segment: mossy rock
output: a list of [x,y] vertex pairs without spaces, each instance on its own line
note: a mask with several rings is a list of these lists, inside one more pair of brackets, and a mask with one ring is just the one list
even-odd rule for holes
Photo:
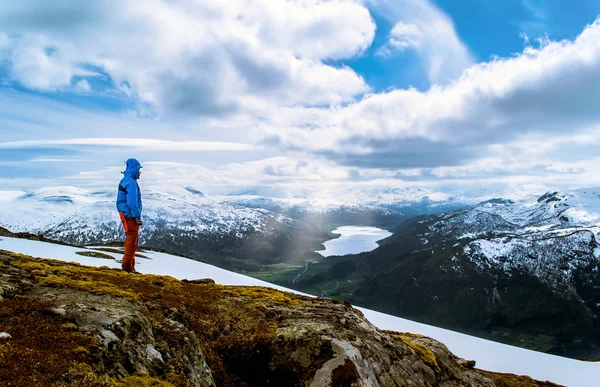
[[[107,267],[95,268],[0,251],[0,289],[7,289],[0,304],[0,332],[6,332],[13,337],[0,345],[0,379],[18,386],[125,386],[303,386],[312,384],[327,386],[350,386],[376,382],[383,387],[406,384],[437,386],[455,382],[464,386],[494,386],[490,378],[472,369],[465,369],[443,344],[423,336],[379,330],[367,321],[363,315],[349,304],[322,298],[313,298],[267,288],[183,282],[169,276],[135,275]],[[6,284],[17,284],[8,289]]]

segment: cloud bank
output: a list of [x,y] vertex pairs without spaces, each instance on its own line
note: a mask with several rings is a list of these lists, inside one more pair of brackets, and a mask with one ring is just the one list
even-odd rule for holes
[[[60,165],[72,165],[60,175],[73,181],[109,168],[118,169],[129,148],[176,180],[175,172],[212,181],[216,191],[252,184],[293,186],[339,184],[425,184],[445,182],[475,186],[480,182],[598,184],[596,150],[600,137],[600,20],[586,27],[576,39],[559,41],[544,40],[509,57],[478,63],[458,35],[452,19],[429,0],[345,0],[159,1],[132,2],[104,0],[85,3],[56,0],[41,8],[35,0],[0,3],[0,105],[6,108],[0,115],[0,176],[20,177],[11,184],[32,184],[25,172],[27,162],[35,164],[35,176],[45,176]],[[379,52],[373,60],[394,61],[409,53],[417,55],[431,86],[423,91],[411,88],[375,92],[356,71],[338,62]],[[100,96],[130,103],[128,108],[118,112],[69,102],[65,96],[88,102]],[[373,47],[376,13],[392,26],[381,47]],[[80,176],[75,168],[92,172]]]
[[77,82],[78,77],[110,76],[116,88],[153,108],[160,114],[221,115],[271,103],[290,105],[317,105],[347,102],[369,90],[363,79],[349,68],[325,65],[323,60],[346,58],[359,54],[371,45],[376,27],[366,7],[350,0],[322,1],[317,0],[289,1],[258,0],[217,2],[209,1],[166,1],[155,0],[129,2],[106,0],[83,3],[58,0],[41,7],[34,1],[11,2],[0,5],[0,59],[8,62],[10,78],[27,88],[43,91],[74,90],[89,92],[89,84]]
[[53,147],[76,146],[104,146],[117,147],[140,148],[147,150],[180,151],[245,151],[258,149],[254,145],[230,142],[187,141],[173,141],[142,138],[128,138],[120,137],[118,138],[80,138],[60,140],[37,140],[4,142],[0,142],[0,149],[23,149]]
[[493,160],[500,162],[498,169],[507,168],[507,163],[502,161],[510,158],[523,167],[535,161],[546,162],[545,157],[557,161],[569,161],[589,159],[596,151],[587,145],[598,143],[600,136],[600,19],[586,28],[575,40],[549,41],[539,47],[526,47],[523,52],[512,57],[476,64],[466,69],[458,79],[446,85],[434,86],[424,92],[414,89],[400,90],[368,95],[358,102],[324,116],[305,116],[306,122],[285,127],[263,126],[259,132],[265,143],[286,149],[308,151],[351,166],[381,168],[444,168],[448,171],[461,165],[481,166]]

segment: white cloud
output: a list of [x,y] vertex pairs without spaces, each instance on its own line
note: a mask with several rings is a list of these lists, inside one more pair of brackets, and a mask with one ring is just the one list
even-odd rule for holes
[[[600,123],[600,112],[596,106],[600,96],[600,20],[586,28],[575,41],[548,42],[541,48],[528,47],[521,55],[475,65],[466,70],[459,79],[445,86],[435,86],[425,92],[413,89],[393,91],[370,95],[359,102],[333,112],[327,117],[305,114],[305,122],[312,125],[289,124],[285,129],[266,126],[260,129],[265,143],[296,150],[305,149],[351,165],[390,168],[415,168],[464,165],[472,160],[484,158],[490,145],[511,143],[531,133],[541,135],[541,141],[548,141],[551,136],[574,135]],[[589,135],[597,138],[598,132],[590,131]],[[587,157],[583,152],[572,157]]]
[[262,0],[215,2],[205,0],[190,2],[151,0],[140,2],[125,2],[105,0],[95,2],[88,7],[67,7],[64,1],[51,2],[41,9],[36,2],[26,1],[0,5],[0,31],[10,34],[12,49],[8,57],[13,78],[28,88],[43,90],[55,90],[67,87],[75,75],[79,75],[90,65],[98,67],[110,75],[119,89],[164,113],[182,112],[194,115],[221,115],[245,109],[247,105],[312,105],[333,104],[349,101],[369,90],[364,80],[349,68],[337,68],[324,64],[322,60],[347,58],[360,53],[370,46],[375,30],[375,25],[367,8],[351,0],[325,1],[313,0],[283,1]]
[[45,158],[36,158],[28,161],[32,162],[49,163],[54,163],[54,162],[58,163],[85,162],[90,160],[82,159],[65,159]]
[[421,41],[423,37],[419,27],[415,24],[408,24],[400,21],[395,24],[390,33],[388,43],[378,49],[377,54],[385,56],[391,55],[393,51],[403,51],[412,48],[417,48],[421,45]]
[[72,66],[71,58],[65,56],[64,51],[59,51],[53,48],[53,42],[41,36],[36,37],[27,37],[22,39],[22,44],[15,44],[10,56],[11,70],[12,77],[19,80],[25,87],[34,89],[45,90],[55,90],[70,85],[72,77],[76,74],[76,68]]
[[[392,202],[402,197],[407,200],[420,200],[427,196],[431,199],[466,196],[480,199],[504,196],[516,199],[537,196],[550,189],[558,189],[595,186],[600,180],[592,164],[598,165],[599,157],[580,163],[578,172],[573,174],[570,166],[560,166],[563,170],[550,170],[544,174],[500,174],[482,174],[474,170],[448,173],[440,171],[439,175],[425,179],[400,179],[389,172],[373,170],[357,170],[365,178],[349,180],[351,169],[318,159],[286,157],[276,157],[249,162],[224,164],[217,168],[210,168],[204,165],[173,162],[143,162],[144,174],[141,183],[143,189],[152,188],[163,190],[173,187],[191,186],[211,195],[225,195],[233,192],[243,193],[249,190],[265,196],[284,198],[304,198],[325,199],[342,204],[350,198],[358,199],[364,203],[388,195]],[[123,169],[121,165],[86,171],[46,181],[42,179],[31,180],[23,179],[8,180],[0,178],[0,184],[7,188],[31,189],[42,186],[69,185],[90,189],[105,189],[112,190],[120,178]],[[389,190],[399,190],[392,194]]]
[[[595,149],[600,141],[600,69],[600,21],[589,27],[574,41],[545,41],[538,47],[528,47],[519,55],[474,65],[451,20],[428,0],[379,1],[371,7],[394,24],[386,47],[390,50],[412,49],[422,57],[433,86],[427,91],[409,89],[371,94],[363,79],[350,68],[327,66],[327,59],[342,59],[361,54],[372,42],[375,27],[367,9],[355,1],[255,1],[251,7],[239,2],[167,2],[152,0],[145,2],[96,1],[85,7],[69,6],[70,17],[57,0],[35,14],[24,12],[24,6],[38,4],[24,0],[0,5],[0,32],[0,54],[0,60],[9,61],[12,77],[27,87],[40,90],[89,90],[86,78],[105,71],[119,89],[143,106],[163,114],[141,118],[135,114],[78,109],[59,102],[5,89],[0,94],[0,105],[12,114],[0,116],[1,150],[30,149],[26,157],[4,162],[25,169],[28,162],[54,164],[65,184],[99,184],[101,177],[96,171],[74,175],[67,161],[82,160],[78,170],[95,171],[118,164],[132,152],[147,165],[145,180],[184,182],[193,179],[204,182],[215,193],[251,185],[301,190],[307,186],[378,184],[384,186],[449,182],[456,185],[569,183],[597,182]],[[11,186],[41,184],[24,176],[0,181]],[[120,166],[106,169],[118,176]],[[253,145],[257,137],[266,147]]]
[[421,44],[420,41],[422,37],[422,34],[418,26],[414,24],[408,24],[401,22],[395,24],[390,33],[390,45],[396,48],[400,49],[404,49],[410,47],[417,47]]
[[244,17],[260,23],[260,32],[258,36],[261,40],[277,46],[284,50],[292,49],[295,55],[301,58],[322,59],[339,59],[351,57],[362,52],[370,46],[374,36],[375,26],[367,9],[356,2],[348,1],[279,1],[265,0],[253,7],[244,7]]
[[[209,194],[226,194],[238,189],[259,188],[281,192],[289,192],[290,196],[303,192],[312,192],[327,186],[341,184],[348,178],[348,168],[339,166],[327,160],[317,160],[309,158],[298,158],[282,156],[243,162],[226,162],[219,166],[209,167],[197,163],[142,161],[144,168],[143,179],[140,183],[146,187],[155,187],[163,189],[170,186],[174,187],[191,185]],[[57,185],[70,185],[92,189],[113,189],[115,180],[120,178],[123,165],[120,161],[108,167],[80,172],[47,181],[41,179],[32,186]],[[8,183],[7,187],[17,187],[30,188],[30,185]]]
[[75,84],[75,91],[82,93],[88,93],[92,90],[90,85],[88,81],[84,79],[82,79]]
[[24,141],[0,142],[0,149],[39,148],[57,146],[102,146],[119,147],[142,148],[146,150],[177,151],[244,151],[260,149],[260,148],[250,144],[227,142],[189,141],[173,141],[142,138],[120,138],[76,138],[60,140],[36,140]]
[[232,142],[249,143],[247,132],[260,118],[247,115],[232,116],[225,119],[219,119],[212,117],[195,117],[188,119],[171,120],[143,117],[133,112],[111,112],[104,110],[78,108],[71,105],[45,97],[4,89],[0,93],[0,105],[11,115],[0,115],[0,137],[4,142],[36,140],[42,139],[53,140],[96,137],[100,134],[108,138],[118,138],[122,136],[132,138],[148,138],[173,140]]
[[373,11],[394,24],[387,43],[378,52],[383,55],[389,55],[398,50],[411,48],[417,50],[426,69],[431,84],[444,83],[454,79],[461,74],[463,70],[473,63],[473,58],[465,44],[460,40],[451,18],[438,8],[429,0],[367,0]]

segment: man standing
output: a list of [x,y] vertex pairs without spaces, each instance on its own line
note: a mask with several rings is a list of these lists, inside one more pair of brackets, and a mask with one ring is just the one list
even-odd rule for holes
[[141,194],[137,180],[140,178],[142,165],[135,158],[131,158],[126,161],[126,170],[123,172],[124,176],[119,184],[116,205],[126,234],[126,238],[124,246],[124,255],[122,261],[122,268],[124,271],[136,273],[135,266],[135,254],[138,243],[138,236],[139,228],[142,224],[141,216],[142,206]]

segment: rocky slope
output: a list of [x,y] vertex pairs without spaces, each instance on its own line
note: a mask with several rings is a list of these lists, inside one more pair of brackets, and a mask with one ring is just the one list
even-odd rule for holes
[[164,276],[130,274],[107,268],[93,268],[51,260],[37,259],[9,252],[0,252],[0,378],[10,386],[119,386],[123,385],[154,386],[409,386],[552,386],[526,377],[490,373],[474,369],[474,362],[462,360],[450,353],[444,345],[429,338],[411,334],[378,330],[350,305],[327,299],[315,299],[263,288],[218,286],[209,280],[183,281]]

